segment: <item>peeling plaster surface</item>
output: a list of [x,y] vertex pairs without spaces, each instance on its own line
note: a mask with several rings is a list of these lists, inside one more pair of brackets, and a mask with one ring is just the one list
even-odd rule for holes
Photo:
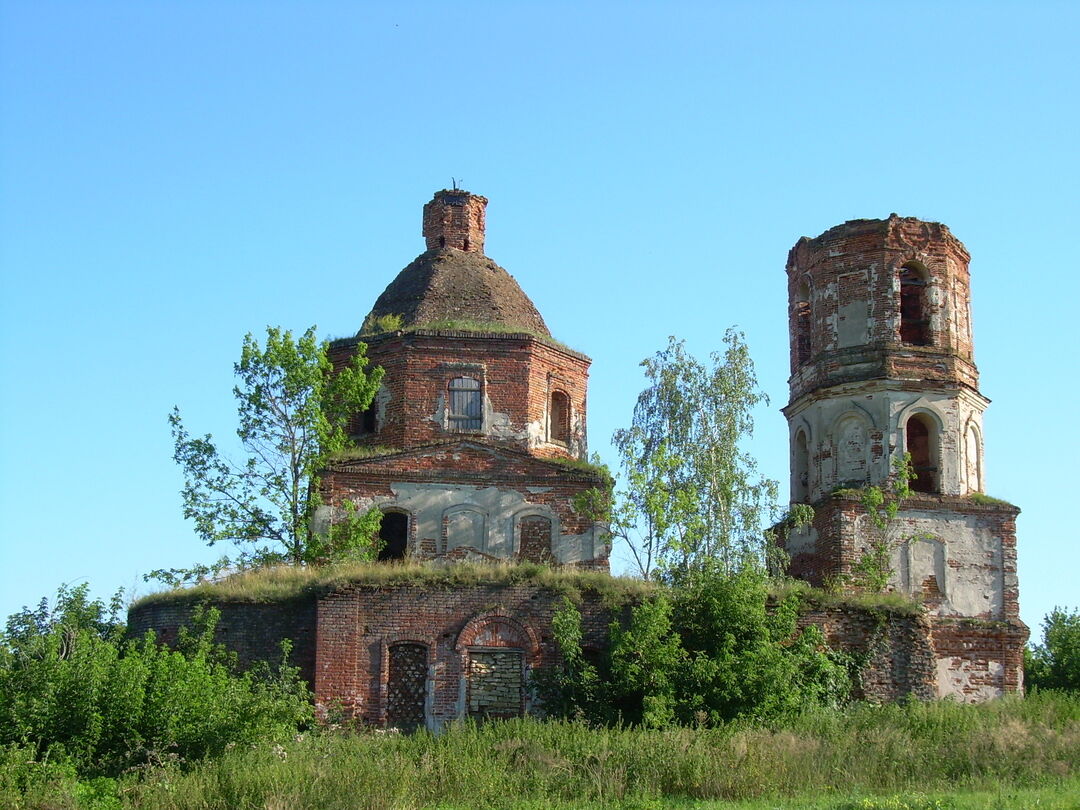
[[[982,415],[987,403],[981,396],[967,391],[933,391],[911,392],[860,383],[829,389],[827,397],[809,399],[789,416],[792,478],[791,492],[807,492],[806,499],[812,503],[840,486],[884,485],[892,472],[893,461],[905,452],[903,431],[908,419],[913,413],[929,414],[931,422],[941,427],[936,456],[940,491],[944,494],[962,495],[983,491],[984,467],[982,452]],[[800,431],[806,436],[807,456],[805,469],[801,469],[796,454],[796,438]]]
[[933,613],[943,616],[967,616],[995,619],[1003,619],[1004,582],[1002,541],[974,516],[956,513],[904,510],[898,516],[891,533],[894,546],[892,560],[894,588],[912,595],[924,595],[924,585],[929,577],[934,577],[942,598],[936,608],[928,604]]
[[[597,525],[581,535],[561,534],[558,515],[548,505],[529,502],[516,490],[487,487],[425,483],[395,483],[391,487],[395,497],[374,499],[356,505],[361,509],[392,506],[409,513],[411,544],[433,541],[440,554],[457,549],[471,549],[491,557],[509,559],[518,552],[516,522],[525,516],[543,516],[552,521],[552,555],[559,564],[591,561],[603,556],[606,548]],[[322,506],[316,516],[316,531],[323,531],[334,512],[333,507]]]
[[958,658],[946,657],[937,659],[937,680],[939,697],[956,699],[962,702],[981,702],[999,697],[1004,693],[1001,685],[1004,668],[999,661],[975,662]]

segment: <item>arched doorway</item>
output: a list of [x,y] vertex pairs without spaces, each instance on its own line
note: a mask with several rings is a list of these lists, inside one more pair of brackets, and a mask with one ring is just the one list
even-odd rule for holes
[[384,512],[379,532],[380,548],[377,561],[387,561],[404,559],[406,555],[408,546],[408,515],[404,513],[395,511]]

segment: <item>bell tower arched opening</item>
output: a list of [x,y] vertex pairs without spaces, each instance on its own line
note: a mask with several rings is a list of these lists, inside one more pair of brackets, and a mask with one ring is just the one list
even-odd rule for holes
[[938,493],[940,489],[940,476],[938,466],[938,428],[925,414],[914,414],[908,420],[905,427],[905,448],[910,457],[911,467],[915,477],[910,483],[911,489],[917,492],[928,493]]
[[930,346],[929,331],[929,320],[927,314],[926,300],[927,282],[925,273],[916,263],[908,263],[901,268],[899,276],[900,286],[900,342],[918,346]]

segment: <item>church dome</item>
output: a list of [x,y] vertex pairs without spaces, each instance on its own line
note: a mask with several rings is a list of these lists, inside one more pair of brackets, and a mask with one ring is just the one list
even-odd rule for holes
[[542,316],[511,275],[483,253],[486,198],[460,190],[443,190],[424,207],[423,232],[428,249],[400,272],[379,297],[364,322],[363,334],[384,331],[390,323],[392,328],[443,328],[469,331],[526,332],[551,337]]

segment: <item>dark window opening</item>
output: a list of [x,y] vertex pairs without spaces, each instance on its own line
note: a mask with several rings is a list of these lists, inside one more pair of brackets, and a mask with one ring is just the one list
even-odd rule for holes
[[440,236],[439,239],[439,244],[440,248],[444,248],[446,244],[446,241],[445,236]]
[[792,500],[796,502],[803,502],[808,499],[809,489],[809,456],[806,435],[801,429],[795,439],[795,474],[793,484]]
[[356,435],[369,435],[377,432],[377,409],[374,403],[373,403],[360,414],[356,424]]
[[551,395],[549,413],[549,437],[551,442],[559,443],[568,445],[570,440],[570,407],[568,395],[561,391],[554,391]]
[[482,430],[482,395],[480,381],[467,377],[451,379],[449,386],[449,409],[447,419],[448,430],[455,432],[476,432]]
[[387,561],[404,559],[407,551],[408,537],[408,515],[398,512],[388,512],[383,514],[379,533],[380,547],[377,561]]
[[900,336],[902,342],[920,346],[929,345],[929,324],[926,314],[925,300],[926,282],[914,267],[903,267],[900,274]]
[[463,242],[463,250],[468,251],[470,248],[470,240],[466,237]]
[[811,353],[811,309],[808,301],[801,301],[796,304],[795,311],[796,350],[797,362],[800,366],[810,361]]
[[912,490],[924,493],[937,493],[937,469],[934,463],[934,450],[933,437],[935,432],[922,416],[916,414],[908,420],[905,433],[906,450],[910,455],[910,460],[915,479],[909,483]]

